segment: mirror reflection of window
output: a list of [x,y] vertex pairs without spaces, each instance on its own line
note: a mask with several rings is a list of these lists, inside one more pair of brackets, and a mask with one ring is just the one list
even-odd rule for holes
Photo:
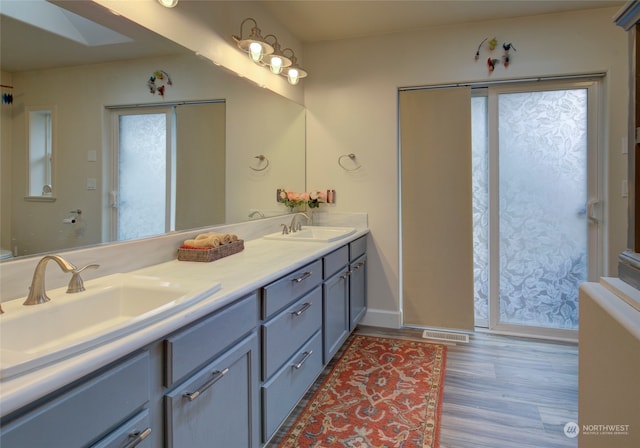
[[29,159],[28,186],[28,196],[33,197],[51,197],[53,194],[53,149],[54,117],[52,108],[30,109],[27,115],[28,119],[28,155]]

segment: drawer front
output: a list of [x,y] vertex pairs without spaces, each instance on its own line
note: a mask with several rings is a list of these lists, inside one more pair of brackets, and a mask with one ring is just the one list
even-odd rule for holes
[[257,292],[216,313],[202,321],[165,339],[164,347],[166,364],[165,366],[164,385],[168,387],[177,382],[238,340],[257,326],[258,322],[258,303]]
[[322,325],[322,291],[320,287],[316,287],[313,291],[307,294],[268,322],[263,325],[263,379],[267,379],[279,369],[285,361],[295,353],[303,342],[308,340]]
[[288,305],[321,283],[322,279],[322,260],[317,261],[297,270],[263,288],[263,319],[267,319],[275,313]]
[[254,333],[191,376],[179,386],[165,396],[166,448],[216,447],[243,448],[259,448],[259,374],[258,367],[259,357],[258,336]]
[[150,373],[148,352],[144,352],[118,365],[98,376],[69,390],[63,395],[39,407],[16,420],[2,427],[0,435],[0,447],[5,448],[30,448],[51,447],[54,442],[56,446],[73,447],[87,446],[99,439],[143,407],[149,400],[149,377]]
[[152,448],[151,428],[149,410],[145,409],[99,442],[90,448]]
[[340,270],[348,263],[349,259],[349,249],[346,245],[329,254],[324,256],[323,260],[324,266],[324,274],[323,279],[328,279],[329,278]]
[[264,384],[262,389],[263,405],[263,442],[267,442],[296,405],[321,372],[323,368],[322,359],[322,345],[321,332],[318,332],[291,358],[273,378]]
[[366,235],[359,238],[349,243],[349,261],[353,261],[366,253]]

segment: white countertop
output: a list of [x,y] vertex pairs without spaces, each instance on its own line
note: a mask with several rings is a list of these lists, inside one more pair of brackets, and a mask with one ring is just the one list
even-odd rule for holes
[[277,279],[368,233],[369,229],[358,229],[355,233],[343,239],[329,243],[272,241],[260,238],[245,242],[245,249],[241,252],[213,262],[185,262],[174,260],[133,271],[137,274],[154,276],[173,281],[201,284],[204,288],[208,282],[222,282],[222,289],[210,297],[157,323],[117,340],[33,371],[0,382],[0,415],[4,416],[39,398],[44,396],[134,351],[139,349],[196,320],[203,317]]
[[583,283],[580,287],[581,291],[589,295],[590,298],[596,302],[608,313],[637,339],[640,340],[640,311],[630,304],[633,301],[640,301],[640,291],[634,288],[617,278],[603,277],[599,283],[591,282]]

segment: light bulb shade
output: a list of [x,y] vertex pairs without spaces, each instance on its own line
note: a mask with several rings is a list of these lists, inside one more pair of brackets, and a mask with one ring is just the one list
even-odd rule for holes
[[270,58],[269,65],[271,72],[275,74],[279,74],[282,72],[283,68],[283,63],[282,58],[278,57],[279,56],[275,56]]
[[297,69],[293,68],[288,70],[287,75],[288,80],[291,85],[295,85],[298,84],[300,78],[299,77],[299,73]]
[[[236,43],[239,49],[249,54],[249,56],[255,63],[260,63],[265,56],[274,52],[274,48],[264,40],[255,20],[251,18],[246,18],[241,24],[241,31],[240,36],[232,36]],[[248,37],[244,38],[242,32],[243,26],[248,21],[252,21],[255,25],[251,28],[251,32]]]
[[299,80],[307,76],[308,74],[306,71],[296,65],[286,68],[286,73],[282,73],[287,76],[288,82],[292,85],[298,85]]
[[172,8],[176,6],[177,5],[179,0],[158,0],[159,3],[163,6],[168,8]]
[[252,60],[257,63],[261,61],[262,60],[264,55],[264,51],[263,46],[258,42],[254,41],[249,44],[249,55]]

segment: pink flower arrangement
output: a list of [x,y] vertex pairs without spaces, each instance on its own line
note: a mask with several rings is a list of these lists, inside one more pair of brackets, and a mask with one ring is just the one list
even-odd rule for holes
[[290,191],[280,190],[280,199],[287,207],[294,208],[307,204],[311,208],[315,208],[319,207],[320,203],[326,203],[326,194],[327,193],[315,190],[315,191],[299,193]]

